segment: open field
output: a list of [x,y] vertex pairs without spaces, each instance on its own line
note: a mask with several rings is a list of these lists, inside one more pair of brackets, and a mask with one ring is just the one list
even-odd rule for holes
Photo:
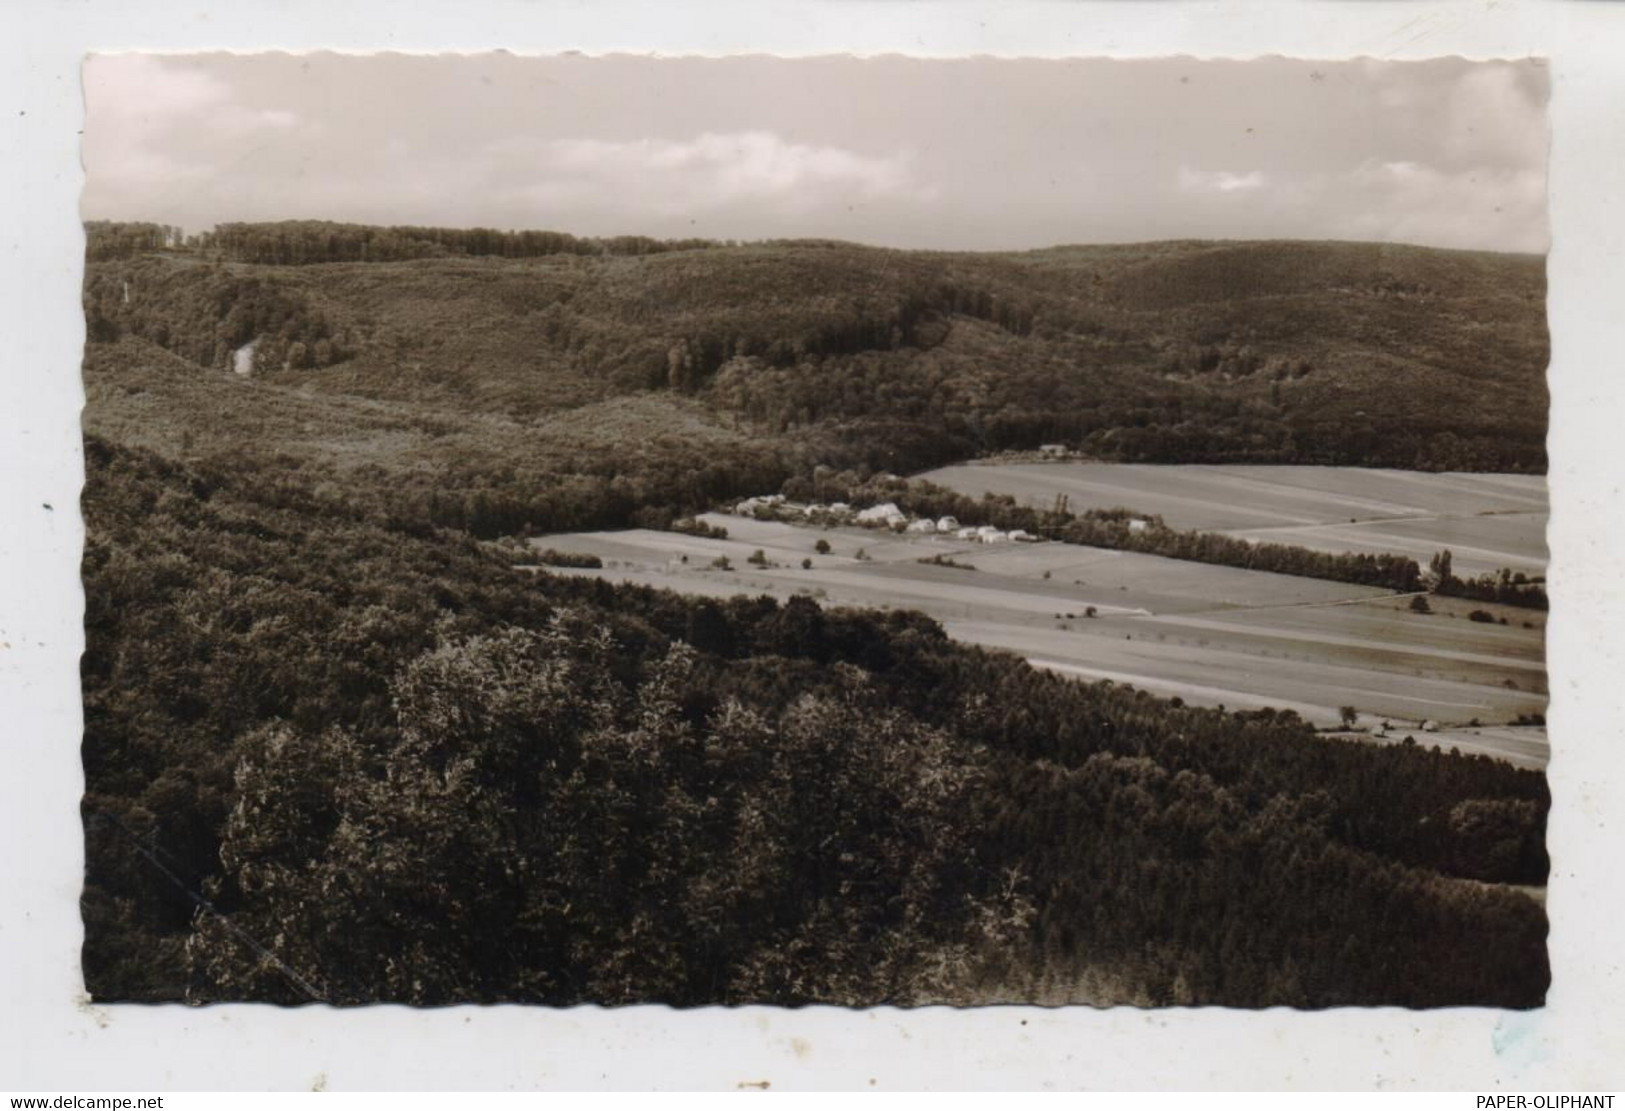
[[1162,516],[1172,528],[1217,531],[1253,540],[1286,543],[1330,552],[1361,551],[1410,555],[1424,565],[1438,549],[1452,549],[1456,573],[1469,576],[1505,568],[1543,574],[1546,564],[1547,491],[1543,475],[1432,473],[1338,467],[1102,464],[1098,463],[1021,463],[1017,464],[962,464],[929,471],[920,477],[969,495],[1008,494],[1027,504],[1050,506],[1058,494],[1068,495],[1073,511],[1119,505]]
[[[1197,704],[1291,709],[1324,727],[1336,723],[1340,706],[1354,705],[1372,730],[1391,722],[1390,741],[1413,733],[1418,742],[1492,753],[1531,767],[1545,763],[1544,729],[1501,727],[1520,715],[1545,712],[1544,614],[1434,597],[1432,615],[1410,613],[1407,599],[1372,588],[1053,543],[984,545],[938,536],[907,536],[855,528],[818,528],[714,515],[707,519],[730,530],[726,541],[644,530],[551,535],[535,539],[536,546],[599,556],[604,568],[551,570],[723,598],[737,594],[808,595],[827,605],[917,609],[935,618],[959,640],[1018,653],[1036,664],[1089,680],[1112,680]],[[1490,609],[1505,625],[1467,621],[1471,609]],[[970,568],[919,563],[940,554]],[[830,544],[828,555],[814,552],[820,538]],[[1438,732],[1421,733],[1423,721],[1436,722]],[[747,562],[759,550],[767,566]],[[730,569],[712,566],[726,556]]]

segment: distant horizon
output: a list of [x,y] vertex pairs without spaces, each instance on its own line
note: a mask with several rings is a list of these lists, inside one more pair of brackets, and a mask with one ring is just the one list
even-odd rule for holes
[[[895,247],[885,244],[818,235],[787,235],[749,239],[697,236],[658,236],[635,232],[584,233],[557,226],[504,226],[484,224],[459,224],[382,223],[314,217],[250,219],[226,219],[195,229],[153,218],[123,216],[84,218],[81,223],[148,224],[178,228],[187,237],[214,231],[225,225],[331,224],[338,226],[392,229],[467,231],[483,230],[506,234],[537,233],[561,235],[584,241],[639,238],[665,243],[700,241],[720,249],[768,245],[829,244],[871,250],[926,254],[985,255],[1031,254],[1079,248],[1161,246],[1184,243],[1245,245],[1278,243],[1394,247],[1466,254],[1484,254],[1547,258],[1549,251],[1443,246],[1404,240],[1292,237],[1182,236],[1158,239],[1066,241],[1026,247],[982,248]],[[470,255],[461,257],[504,257],[496,255]]]
[[85,61],[84,217],[136,211],[155,222],[194,229],[226,222],[321,218],[379,226],[574,228],[577,235],[725,240],[829,239],[902,249],[1003,252],[1062,244],[1159,242],[1184,239],[1352,241],[1542,254],[1548,249],[1547,174],[1549,76],[1542,61],[1422,60],[971,59],[450,55],[94,54]]

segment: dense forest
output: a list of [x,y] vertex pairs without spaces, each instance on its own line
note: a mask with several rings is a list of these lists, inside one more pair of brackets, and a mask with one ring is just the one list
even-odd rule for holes
[[[255,339],[254,373],[313,391],[522,420],[647,392],[697,400],[717,421],[804,446],[822,462],[904,472],[993,451],[1060,441],[1101,460],[1376,465],[1432,470],[1544,471],[1547,348],[1541,259],[1370,244],[1178,243],[997,254],[902,252],[823,242],[659,246],[632,252],[559,250],[519,258],[469,245],[409,261],[348,261],[348,247],[329,256],[313,246],[307,265],[263,265],[260,249],[169,248],[91,263],[85,297],[95,339],[140,336],[196,364],[225,368],[231,351]],[[320,228],[345,245],[386,229],[281,224],[229,226],[242,242],[318,241]]]
[[[736,496],[888,470],[1060,437],[1112,458],[1250,457],[1542,467],[1544,338],[1535,261],[1406,249],[1286,244],[1081,248],[1019,256],[931,256],[814,243],[545,252],[513,259],[451,236],[416,261],[327,261],[316,225],[296,266],[243,261],[265,241],[251,226],[229,245],[129,227],[93,233],[86,282],[85,981],[97,1000],[907,1004],[1005,1001],[1322,1006],[1352,1004],[1539,1006],[1549,981],[1543,908],[1515,887],[1545,883],[1548,792],[1542,774],[1413,743],[1382,747],[1324,737],[1290,712],[1201,710],[1107,683],[1083,684],[951,640],[928,618],[745,597],[717,601],[516,569],[497,536],[672,521]],[[252,374],[229,369],[252,344]],[[335,252],[358,238],[332,225]]]

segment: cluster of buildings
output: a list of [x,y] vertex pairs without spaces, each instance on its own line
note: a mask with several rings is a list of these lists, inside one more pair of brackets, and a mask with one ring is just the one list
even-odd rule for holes
[[954,516],[935,518],[910,516],[892,502],[884,502],[858,511],[845,502],[804,504],[789,501],[780,494],[749,498],[736,504],[733,512],[737,516],[778,520],[802,520],[822,525],[845,524],[911,534],[951,535],[960,540],[984,543],[1017,542],[1036,542],[1039,537],[1020,529],[1005,531],[988,525],[963,528]]
[[[1040,537],[1021,529],[1014,529],[1007,532],[985,525],[977,527],[968,527],[951,530],[938,528],[939,532],[953,531],[957,539],[990,544],[1008,541],[1029,543],[1040,541]],[[952,517],[943,519],[952,521]]]

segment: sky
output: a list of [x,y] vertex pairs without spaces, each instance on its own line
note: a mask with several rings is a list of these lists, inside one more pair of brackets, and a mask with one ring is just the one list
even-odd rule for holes
[[196,231],[230,220],[323,219],[369,223],[552,229],[576,234],[737,239],[823,237],[905,248],[996,250],[1179,238],[1365,240],[1538,253],[1546,251],[1547,70],[1540,61],[1107,60],[681,58],[479,55],[115,55],[87,58],[84,218],[151,220]]

